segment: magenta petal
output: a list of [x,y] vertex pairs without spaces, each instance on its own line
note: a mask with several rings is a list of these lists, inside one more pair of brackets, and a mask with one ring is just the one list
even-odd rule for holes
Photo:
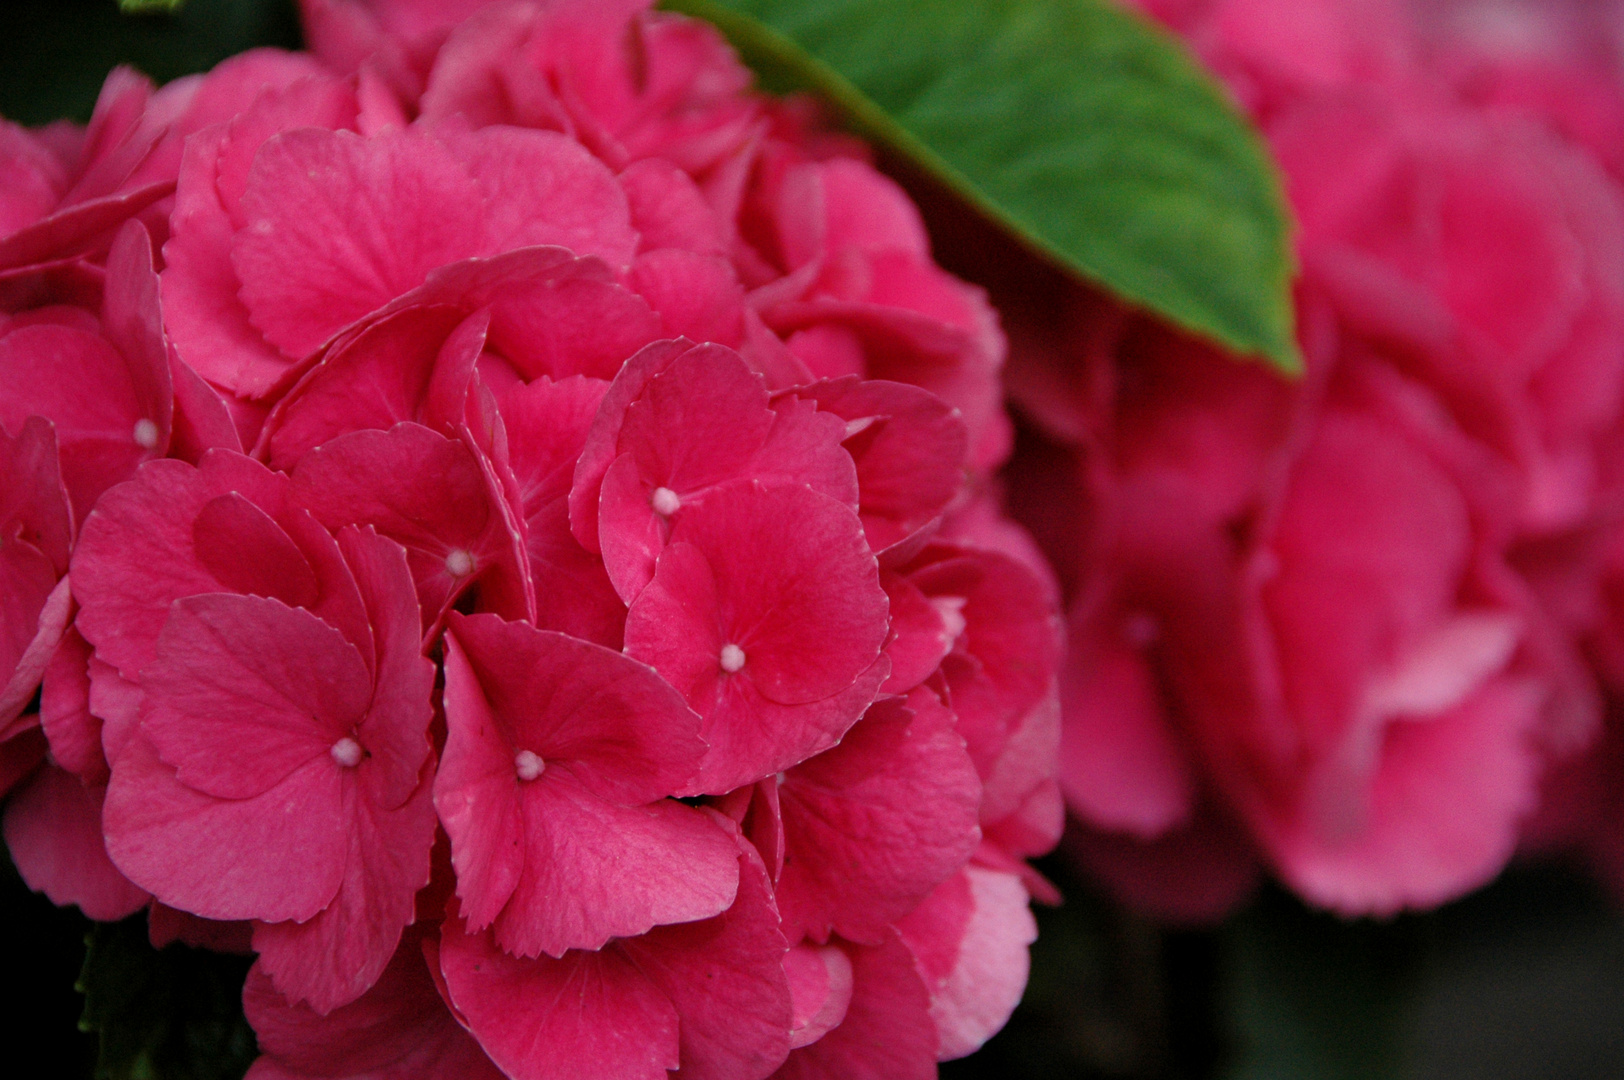
[[[20,715],[37,688],[73,614],[69,580],[65,577],[50,587],[38,609],[32,635],[7,641],[7,652],[15,654],[15,645],[23,645],[6,682],[0,689],[0,724],[7,723]],[[36,563],[44,563],[38,553],[24,542],[14,541],[7,547],[14,549],[0,565],[0,572],[10,592],[3,607],[7,631],[28,629],[28,623],[17,616],[25,613],[8,610],[15,601],[22,598],[25,607],[32,607],[31,599],[49,581],[49,567],[36,564],[21,586],[13,574],[17,569],[16,557],[34,555]]]
[[402,421],[422,419],[419,415],[444,349],[464,319],[462,311],[444,306],[412,307],[372,321],[353,337],[347,336],[280,401],[268,417],[256,452],[274,467],[292,469],[310,450],[348,432],[368,428],[385,430]]
[[688,781],[704,750],[697,718],[657,674],[631,658],[585,641],[488,616],[458,617],[451,619],[451,631],[492,711],[518,748],[529,748],[547,762],[556,761],[594,796],[625,805],[640,805],[677,792]]
[[796,1048],[814,1043],[843,1020],[851,999],[853,984],[852,965],[846,952],[837,946],[819,946],[803,943],[791,948],[785,957],[784,966],[794,1002],[794,1017],[791,1033],[791,1047]]
[[240,292],[253,324],[290,357],[305,357],[341,328],[421,284],[431,269],[477,254],[482,199],[475,183],[440,142],[419,131],[394,131],[367,140],[349,133],[302,129],[275,135],[259,150],[241,203],[247,225],[233,241],[232,262],[242,283]]
[[217,182],[222,150],[229,138],[225,125],[198,133],[188,140],[183,154],[170,237],[163,249],[166,266],[159,278],[167,325],[181,360],[208,380],[234,393],[261,396],[292,361],[266,342],[252,325],[237,295],[238,280],[229,258],[234,227]]
[[51,659],[41,686],[40,724],[50,743],[52,756],[56,764],[89,785],[105,787],[109,771],[102,747],[102,720],[90,712],[90,679],[88,667],[92,651],[75,629],[69,628]]
[[435,822],[431,797],[432,764],[426,764],[416,794],[396,810],[381,810],[367,801],[364,785],[345,780],[340,834],[347,850],[341,858],[342,878],[331,903],[308,921],[259,922],[254,928],[253,945],[273,982],[290,1000],[307,1002],[316,1012],[325,1013],[356,1000],[377,981],[399,944],[402,932],[413,919],[415,894],[428,883]]
[[527,551],[538,600],[537,625],[616,648],[622,644],[625,607],[613,590],[600,558],[580,545],[570,531],[568,501],[575,464],[607,384],[600,380],[577,376],[555,382],[544,379],[512,390],[502,399],[501,410],[509,441],[510,460],[525,518]]
[[328,755],[317,757],[260,796],[242,800],[220,800],[194,791],[178,781],[147,740],[137,734],[114,762],[103,818],[108,852],[121,871],[167,904],[213,919],[309,919],[330,903],[344,878],[348,825],[343,816],[343,776]]
[[738,899],[724,914],[699,922],[663,927],[618,945],[663,992],[677,1009],[682,1075],[700,1080],[765,1076],[785,1058],[792,1015],[791,994],[782,966],[787,946],[778,927],[769,880],[758,856],[744,843],[735,848],[738,861]]
[[524,830],[512,742],[504,734],[453,630],[445,636],[445,686],[443,699],[449,733],[435,783],[434,803],[452,844],[452,858],[464,923],[476,932],[490,925],[504,908],[517,885],[526,858]]
[[261,965],[251,969],[243,991],[244,1011],[256,1034],[261,1056],[249,1074],[257,1080],[359,1080],[415,1080],[421,1076],[447,1080],[499,1080],[501,1076],[442,1001],[425,963],[419,934],[409,932],[374,986],[358,1000],[323,1015],[305,1005],[291,1004],[279,993]]
[[619,434],[627,408],[642,394],[650,379],[692,350],[726,352],[718,346],[697,346],[685,339],[655,342],[641,349],[621,366],[601,401],[580,453],[569,498],[571,528],[582,545],[593,552],[598,552],[598,498],[603,477],[619,453]]
[[848,946],[853,972],[852,996],[841,1024],[815,1043],[793,1051],[774,1080],[934,1080],[936,1072],[937,1031],[929,1011],[929,997],[909,951],[893,930],[880,946]]
[[224,398],[176,354],[171,355],[171,377],[175,394],[170,447],[170,454],[196,465],[208,450],[218,448],[239,452],[243,450],[242,441]]
[[957,636],[950,628],[941,610],[907,579],[892,573],[882,573],[881,581],[888,597],[891,623],[885,651],[891,662],[891,674],[883,688],[888,693],[906,693],[929,677],[949,653]]
[[727,256],[728,242],[722,223],[695,182],[681,169],[661,158],[648,158],[633,163],[620,174],[619,180],[628,200],[633,222],[640,236],[640,251],[673,248],[705,255]]
[[436,677],[435,665],[420,652],[420,616],[405,553],[400,546],[367,530],[349,528],[340,532],[337,540],[347,565],[353,571],[372,630],[376,657],[371,702],[355,734],[368,755],[360,774],[369,800],[381,809],[395,809],[417,794],[420,772],[432,752],[428,733],[433,714],[431,699]]
[[[730,904],[736,887],[736,850],[733,840],[699,811],[659,797],[684,785],[703,748],[694,735],[699,721],[663,682],[633,661],[597,646],[519,624],[479,616],[454,619],[447,641],[446,684],[447,745],[436,786],[436,803],[451,839],[458,886],[471,927],[496,921],[497,940],[509,951],[525,955],[600,947],[608,938],[641,933],[656,924],[706,918]],[[663,742],[674,756],[669,761],[657,752]],[[530,774],[519,772],[528,754]]]
[[106,338],[81,325],[33,321],[0,336],[0,425],[19,432],[30,415],[45,416],[55,424],[63,478],[75,511],[81,521],[105,489],[126,478],[150,453],[136,427],[145,418],[129,362]]
[[527,845],[524,866],[511,900],[495,924],[496,940],[506,951],[522,956],[561,955],[568,949],[597,949],[611,938],[636,936],[656,925],[691,922],[718,914],[732,904],[738,884],[737,842],[702,811],[668,799],[637,807],[621,806],[590,796],[567,773],[525,784],[519,792]]
[[233,492],[214,498],[200,508],[192,524],[193,552],[198,562],[229,591],[276,599],[293,607],[314,606],[320,593],[314,570],[290,536],[270,516],[241,495]]
[[667,1080],[667,1072],[679,1067],[678,1013],[665,993],[618,948],[566,954],[563,958],[520,959],[499,950],[489,932],[471,936],[454,917],[445,926],[438,954],[451,1000],[471,1032],[502,1071],[515,1080]]
[[291,608],[275,600],[224,594],[206,594],[177,601],[159,639],[154,660],[140,675],[146,694],[141,726],[162,760],[176,768],[176,780],[200,793],[226,799],[246,799],[261,795],[313,759],[326,759],[333,744],[348,736],[367,708],[371,694],[370,672],[356,649],[337,631],[303,609]]
[[583,255],[597,255],[616,268],[629,265],[637,242],[625,196],[613,175],[576,140],[557,132],[502,126],[484,128],[452,139],[449,143],[485,195],[484,251],[493,252],[540,245],[560,246]]
[[840,745],[786,772],[779,794],[788,856],[776,889],[786,937],[827,942],[831,930],[852,941],[874,942],[883,939],[887,926],[917,905],[935,886],[965,862],[981,838],[976,824],[981,787],[962,740],[953,730],[953,715],[922,688],[908,699],[909,708],[895,699],[879,702],[846,734]]
[[81,611],[75,623],[103,660],[116,665],[125,676],[134,677],[149,660],[172,601],[183,596],[220,590],[220,583],[193,558],[193,519],[212,498],[236,491],[262,508],[279,507],[284,499],[286,479],[240,455],[219,451],[208,454],[198,469],[170,459],[147,463],[134,479],[107,493],[86,521],[74,557],[72,580]]
[[159,457],[168,453],[173,413],[174,396],[168,344],[163,330],[159,296],[159,279],[153,264],[152,242],[145,226],[132,220],[119,233],[108,256],[102,316],[103,332],[125,358],[140,419],[148,420],[156,429],[150,450]]
[[871,546],[878,551],[898,542],[943,512],[961,489],[968,451],[968,432],[960,415],[932,393],[908,384],[850,377],[797,388],[793,393],[846,420],[851,433],[844,443],[856,462],[861,494],[860,512]]
[[[724,791],[783,769],[833,744],[866,708],[889,669],[879,670],[886,629],[886,598],[878,583],[878,570],[852,511],[829,497],[799,486],[759,489],[744,480],[726,485],[683,514],[648,586],[628,612],[626,651],[658,669],[705,719],[704,735],[712,746],[702,790]],[[731,645],[737,669],[725,670],[723,653]]]
[[174,182],[165,180],[146,185],[134,190],[91,200],[60,210],[48,217],[0,239],[0,272],[16,270],[41,263],[61,261],[90,254],[107,244],[113,233],[128,220],[174,191]]
[[0,474],[9,478],[0,492],[0,520],[15,538],[25,541],[45,556],[57,575],[65,571],[73,539],[73,523],[66,490],[61,479],[56,435],[53,424],[42,416],[29,416],[14,436],[0,429]]
[[369,525],[406,547],[425,618],[432,623],[457,596],[482,575],[514,573],[507,529],[473,450],[415,423],[401,423],[387,431],[362,430],[338,437],[306,454],[291,474],[294,498],[331,530],[352,524]]
[[87,917],[100,921],[115,921],[129,916],[147,903],[147,893],[129,881],[110,861],[102,839],[101,812],[104,789],[87,787],[71,774],[47,764],[8,800],[4,814],[4,842],[19,873],[32,890],[44,892],[57,906],[76,904]]

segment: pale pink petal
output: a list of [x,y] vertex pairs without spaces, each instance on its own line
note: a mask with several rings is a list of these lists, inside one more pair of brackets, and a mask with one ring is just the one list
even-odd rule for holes
[[939,1033],[938,1059],[953,1060],[971,1053],[1004,1026],[1025,990],[1029,966],[1028,948],[1037,938],[1037,927],[1028,906],[1028,894],[1016,875],[970,865],[940,886],[930,897],[898,924],[898,930],[913,953],[931,991],[931,1013]]

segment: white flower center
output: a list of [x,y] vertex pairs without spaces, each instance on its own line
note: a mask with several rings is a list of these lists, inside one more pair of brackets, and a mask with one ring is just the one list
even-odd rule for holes
[[473,572],[475,563],[472,554],[465,550],[458,548],[448,553],[445,559],[445,564],[448,572],[454,577],[460,578],[465,577]]
[[652,508],[659,514],[668,517],[677,512],[682,504],[680,496],[672,490],[663,486],[655,489],[651,497]]
[[145,449],[152,449],[157,446],[159,438],[159,430],[157,426],[151,419],[141,418],[135,424],[133,430],[133,439],[136,444]]
[[336,763],[344,767],[353,767],[359,764],[363,756],[363,749],[357,741],[350,737],[344,737],[335,742],[330,749],[330,754]]
[[520,750],[515,757],[515,766],[517,775],[520,780],[526,782],[534,780],[542,774],[545,768],[545,764],[542,758],[530,750]]
[[723,646],[720,652],[720,666],[727,673],[735,673],[742,669],[746,661],[746,655],[743,649],[736,644],[728,643]]

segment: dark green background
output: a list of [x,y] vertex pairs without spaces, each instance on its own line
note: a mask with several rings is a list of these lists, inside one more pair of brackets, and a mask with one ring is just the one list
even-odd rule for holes
[[[1559,866],[1520,867],[1481,893],[1430,915],[1354,924],[1311,912],[1272,888],[1220,929],[1170,931],[1114,906],[1086,881],[1051,859],[1043,865],[1069,897],[1063,908],[1042,910],[1028,996],[1005,1031],[971,1058],[942,1067],[949,1079],[1128,1078],[1527,1080],[1582,1080],[1624,1077],[1624,923],[1614,902],[1583,874]],[[141,921],[97,931],[95,959],[86,973],[98,1032],[81,1033],[79,981],[89,923],[27,891],[7,861],[0,869],[0,931],[10,1002],[0,1013],[7,1076],[28,1076],[20,1062],[33,1050],[58,1063],[46,1076],[94,1076],[99,1040],[108,1047],[100,1071],[106,1077],[223,1078],[245,1059],[244,1035],[233,999],[245,962],[173,947],[160,957],[145,946]],[[88,115],[104,73],[115,63],[131,62],[161,80],[199,69],[255,44],[297,44],[292,4],[262,0],[189,0],[178,16],[123,17],[112,0],[7,0],[0,28],[0,114],[29,123]],[[925,203],[945,264],[973,280],[990,266],[986,236],[945,224],[962,221],[916,178],[904,176]]]

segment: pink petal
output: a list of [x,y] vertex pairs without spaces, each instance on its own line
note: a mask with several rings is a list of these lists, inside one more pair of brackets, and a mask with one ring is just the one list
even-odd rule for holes
[[459,364],[463,357],[446,351],[450,346],[483,348],[483,341],[470,343],[454,331],[465,322],[462,312],[442,306],[411,307],[373,321],[333,349],[279,402],[267,419],[257,452],[276,468],[292,469],[310,450],[348,432],[363,429],[386,430],[403,421],[423,421],[421,413],[441,360]]
[[380,809],[394,810],[418,794],[420,772],[433,753],[428,734],[434,712],[431,700],[436,676],[435,665],[420,652],[420,615],[404,551],[398,545],[369,531],[350,528],[340,531],[337,540],[347,566],[352,568],[373,634],[376,655],[371,702],[355,734],[368,755],[360,771],[367,799]]
[[861,498],[859,510],[871,546],[878,551],[898,542],[942,513],[961,488],[968,450],[968,432],[961,417],[935,395],[908,384],[848,377],[797,388],[794,395],[816,401],[818,408],[843,418],[852,432],[843,443],[856,462]]
[[957,634],[951,632],[940,610],[915,586],[905,578],[893,573],[882,573],[881,581],[888,598],[891,624],[885,652],[891,663],[891,674],[883,688],[887,693],[904,694],[930,677],[952,649]]
[[407,548],[425,619],[432,624],[460,593],[482,578],[515,575],[509,533],[473,451],[416,423],[401,423],[387,431],[360,430],[334,439],[304,455],[292,473],[292,496],[332,531],[350,524],[368,525]]
[[332,902],[308,921],[259,922],[254,928],[253,943],[261,965],[280,991],[293,1002],[306,1001],[317,1013],[327,1013],[357,999],[376,983],[399,945],[403,929],[413,921],[415,894],[430,881],[430,851],[436,829],[431,796],[432,761],[425,764],[416,794],[397,809],[385,810],[372,805],[363,786],[345,777],[339,834],[346,849],[341,858],[342,876]]
[[724,227],[698,187],[688,175],[668,161],[656,157],[635,162],[620,174],[619,181],[628,201],[633,223],[640,237],[640,253],[668,247],[704,255],[724,256],[729,253]]
[[580,454],[570,495],[570,517],[572,531],[585,548],[595,553],[601,550],[598,538],[598,499],[603,477],[619,454],[619,434],[627,409],[644,391],[649,381],[691,350],[698,349],[704,352],[719,351],[719,346],[695,346],[688,340],[655,342],[641,349],[619,368],[601,402]]
[[937,1030],[930,1014],[930,999],[906,946],[893,930],[880,946],[848,948],[853,970],[852,996],[842,1023],[815,1043],[793,1051],[775,1077],[784,1080],[929,1080],[936,1075]]
[[241,495],[233,492],[213,498],[199,509],[192,523],[193,553],[198,563],[229,591],[276,599],[292,607],[313,606],[319,598],[320,588],[315,571],[293,539],[266,512]]
[[787,854],[776,892],[787,938],[827,942],[832,931],[851,941],[882,941],[890,924],[910,910],[968,859],[980,839],[976,824],[981,788],[962,740],[954,731],[954,717],[923,688],[908,698],[908,707],[893,699],[876,704],[843,738],[840,745],[786,772],[779,794]]
[[285,479],[240,455],[214,451],[196,469],[176,461],[151,461],[133,480],[108,493],[86,521],[74,557],[74,590],[82,608],[75,625],[99,651],[98,655],[132,678],[151,660],[157,638],[173,600],[196,593],[220,591],[220,583],[194,558],[193,522],[203,506],[215,498],[235,491],[262,508],[278,509],[284,501]]
[[1479,886],[1499,872],[1515,846],[1518,822],[1534,804],[1533,780],[1539,766],[1525,739],[1538,714],[1537,692],[1525,682],[1498,676],[1454,709],[1439,715],[1395,721],[1385,731],[1373,775],[1365,779],[1363,818],[1350,835],[1327,835],[1312,806],[1297,821],[1262,826],[1266,844],[1287,880],[1312,900],[1346,913],[1391,914],[1406,907],[1431,907]]
[[209,449],[219,448],[242,453],[243,445],[227,404],[220,394],[179,358],[178,354],[172,354],[170,364],[175,393],[170,449],[170,454],[195,465]]
[[786,944],[777,924],[770,883],[758,856],[743,843],[739,844],[738,898],[727,911],[713,919],[658,928],[645,935],[618,944],[656,986],[660,987],[677,1010],[682,1074],[704,1080],[766,1075],[785,1058],[792,1015],[791,996],[783,968]]
[[446,923],[438,953],[451,1001],[474,1036],[503,1072],[516,1080],[665,1080],[668,1071],[679,1067],[678,1013],[667,996],[620,948],[597,952],[570,952],[562,958],[519,959],[499,950],[489,932],[471,936],[454,917]]
[[554,778],[545,776],[521,787],[519,795],[526,846],[523,867],[510,901],[495,923],[497,942],[508,952],[523,956],[561,956],[568,949],[598,949],[611,938],[633,937],[659,925],[691,922],[717,915],[732,905],[738,886],[737,846],[733,838],[702,811],[668,799],[637,807],[618,806],[590,795],[566,772]]
[[742,344],[744,293],[731,263],[722,257],[669,248],[646,252],[636,260],[627,283],[659,313],[663,335],[672,337],[683,336],[700,342],[715,342],[732,347]]
[[61,479],[54,425],[43,417],[30,415],[17,430],[16,437],[0,431],[0,472],[9,479],[0,493],[0,521],[6,522],[6,529],[17,529],[15,536],[38,550],[58,574],[65,571],[74,533],[67,493]]
[[[805,759],[838,739],[869,700],[845,700],[874,669],[886,632],[886,600],[855,514],[835,500],[803,487],[758,488],[743,480],[720,488],[681,516],[652,581],[628,612],[627,652],[658,669],[705,718],[705,736],[714,746],[707,765],[706,789],[727,790]],[[743,652],[744,661],[737,673],[723,670],[721,656],[728,644]],[[775,714],[772,727],[761,726],[764,711]]]
[[897,927],[914,955],[931,991],[931,1013],[939,1034],[938,1059],[953,1060],[973,1052],[1004,1026],[1025,990],[1029,966],[1028,948],[1037,938],[1037,926],[1028,907],[1028,895],[1017,876],[971,865],[941,885]]
[[110,772],[102,747],[102,720],[90,712],[90,679],[88,666],[93,651],[74,628],[69,628],[51,659],[41,687],[40,723],[50,743],[52,756],[56,764],[88,785],[105,787]]
[[582,255],[597,255],[615,268],[629,265],[637,243],[624,193],[609,170],[575,140],[559,133],[504,126],[484,128],[447,140],[480,187],[485,200],[485,250],[490,253],[544,244],[563,247]]
[[151,890],[162,902],[212,919],[309,919],[330,904],[344,878],[349,826],[344,814],[344,778],[330,756],[317,757],[260,796],[242,800],[218,800],[182,785],[144,737],[132,738],[114,762],[103,818],[108,853],[122,872]]
[[249,312],[237,295],[240,283],[231,259],[233,236],[244,223],[240,202],[256,152],[275,134],[293,127],[344,128],[354,124],[356,105],[353,89],[338,79],[300,79],[284,89],[267,93],[243,114],[188,138],[183,154],[170,238],[164,247],[165,267],[161,279],[167,326],[182,360],[211,382],[239,394],[262,397],[297,356],[285,356],[249,322]]
[[407,1080],[429,1075],[454,1080],[499,1080],[501,1075],[445,1006],[425,965],[419,934],[409,933],[373,987],[355,1001],[323,1015],[308,1006],[288,1003],[259,965],[251,969],[243,993],[244,1010],[255,1031],[261,1055],[248,1075],[259,1080],[303,1080],[307,1078]]
[[80,327],[39,322],[17,328],[0,337],[0,425],[19,432],[30,415],[44,416],[55,423],[63,478],[78,517],[82,518],[107,488],[124,479],[152,452],[137,435],[136,426],[144,417],[129,361],[102,336]]
[[[7,645],[7,652],[16,655],[15,665],[0,692],[0,723],[7,723],[19,716],[31,699],[72,616],[72,600],[68,578],[64,578],[50,586],[39,605],[30,636],[24,636],[29,628],[27,617],[39,593],[49,583],[49,567],[38,565],[45,561],[25,542],[13,541],[0,568],[8,593],[3,610],[8,637],[21,630]],[[26,559],[33,566],[18,566],[19,562]],[[12,608],[19,603],[23,610]]]
[[155,660],[141,672],[146,698],[142,713],[142,730],[164,762],[176,768],[176,780],[202,794],[236,800],[259,797],[311,761],[325,759],[337,740],[348,737],[369,705],[372,680],[359,652],[337,631],[303,609],[291,608],[275,600],[224,594],[206,594],[177,601],[157,643]]
[[430,270],[479,252],[481,196],[475,182],[440,142],[420,132],[394,131],[367,140],[350,134],[305,129],[274,135],[259,152],[241,203],[247,224],[233,241],[232,260],[242,284],[240,293],[254,325],[290,357],[305,357],[341,328],[421,284]]
[[543,379],[509,392],[502,400],[501,411],[508,434],[510,456],[525,516],[527,550],[538,599],[537,625],[616,648],[622,643],[625,607],[615,593],[598,556],[581,547],[569,530],[568,500],[575,464],[607,384],[599,380],[578,376],[556,382]]
[[1181,824],[1192,812],[1197,795],[1187,753],[1164,712],[1148,659],[1130,642],[1115,640],[1119,635],[1085,625],[1073,625],[1070,656],[1063,676],[1064,728],[1058,770],[1061,786],[1078,815],[1102,830],[1126,832],[1148,840]]
[[76,904],[87,917],[100,921],[118,921],[141,909],[147,903],[147,894],[123,876],[109,859],[102,837],[101,814],[104,789],[85,787],[78,779],[61,769],[46,765],[8,800],[4,814],[4,841],[19,874],[32,890],[44,892],[57,906]]
[[174,191],[173,181],[158,181],[130,191],[89,200],[57,211],[48,217],[0,239],[0,272],[90,255],[105,246],[119,227]]
[[791,1032],[791,1048],[797,1048],[814,1043],[843,1020],[852,997],[853,975],[851,962],[845,951],[835,945],[819,946],[802,943],[791,948],[785,957],[784,966],[794,1002],[794,1015]]
[[597,797],[625,805],[640,805],[676,792],[686,784],[705,749],[697,734],[698,720],[663,680],[632,658],[565,635],[480,615],[451,618],[451,632],[469,662],[469,672],[495,717],[512,732],[516,747],[528,747],[548,762],[557,762]]

